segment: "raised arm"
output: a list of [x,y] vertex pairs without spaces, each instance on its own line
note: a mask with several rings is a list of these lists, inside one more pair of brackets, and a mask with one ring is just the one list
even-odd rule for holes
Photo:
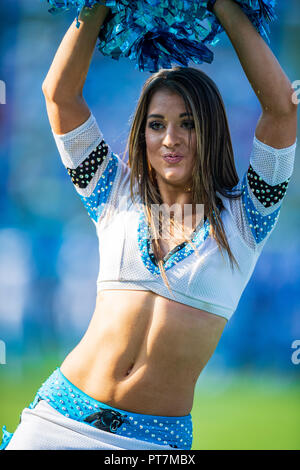
[[262,113],[257,125],[255,134],[260,141],[275,148],[283,148],[291,145],[296,141],[297,123],[297,106],[291,98],[294,91],[290,82],[273,53],[237,3],[232,0],[216,0],[214,7],[214,12],[225,30],[237,54],[244,71],[262,107]]
[[109,8],[100,5],[96,5],[92,8],[83,8],[79,17],[80,27],[76,28],[76,19],[72,24],[65,35],[57,51],[51,66],[43,83],[42,88],[45,97],[48,115],[52,130],[57,134],[64,134],[74,129],[84,123],[90,115],[90,111],[83,97],[83,88],[100,29],[107,15]]
[[112,152],[105,140],[94,116],[89,109],[82,95],[84,85],[99,32],[109,10],[105,7],[96,4],[92,9],[83,8],[79,16],[80,28],[76,28],[76,19],[72,24],[65,35],[58,49],[42,87],[45,96],[49,120],[62,161],[70,176],[75,188],[91,218],[96,224],[117,210],[121,196],[128,197],[130,173],[128,166],[116,155]]

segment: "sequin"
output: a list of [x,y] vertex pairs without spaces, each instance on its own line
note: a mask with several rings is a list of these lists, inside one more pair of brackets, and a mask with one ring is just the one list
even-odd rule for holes
[[[138,231],[138,244],[141,257],[144,265],[154,276],[159,277],[161,274],[150,243],[151,238],[150,235],[150,230],[146,222],[145,215],[143,211],[140,212]],[[163,260],[164,268],[166,271],[170,269],[195,251],[192,245],[188,242],[184,242],[173,249]],[[199,248],[209,235],[210,227],[209,221],[206,219],[200,228],[195,230],[191,239],[197,248]]]
[[266,183],[255,171],[251,165],[250,165],[247,173],[247,177],[249,185],[252,191],[255,196],[264,207],[271,207],[274,203],[278,203],[285,196],[287,188],[290,178],[280,184],[272,186]]
[[[75,185],[80,188],[86,188],[92,179],[95,173],[98,168],[103,162],[107,156],[108,152],[108,146],[103,139],[93,152],[91,152],[87,159],[75,169],[66,168],[72,180]],[[85,167],[86,173],[84,174],[79,174],[83,172],[83,167]],[[95,160],[94,159],[97,153],[100,157]],[[90,166],[90,163],[94,164],[94,166]]]
[[[178,447],[176,443],[180,437],[186,444],[180,444],[180,449],[190,449],[192,444],[192,422],[191,415],[180,417],[169,417],[145,415],[119,410],[97,401],[83,393],[78,388],[74,393],[74,388],[67,389],[60,383],[62,379],[67,380],[61,373],[59,369],[56,369],[46,382],[39,389],[33,402],[29,407],[34,408],[40,399],[46,399],[46,393],[48,396],[47,402],[54,408],[68,418],[83,422],[87,425],[98,427],[103,430],[106,425],[105,431],[109,432],[113,432],[119,435],[130,437],[143,441],[148,441],[168,445],[174,447]],[[120,417],[117,424],[112,420],[112,427],[107,425],[110,415],[114,418],[115,416]],[[104,421],[100,420],[104,411],[106,413]],[[80,401],[81,406],[73,406]]]
[[3,425],[2,430],[3,435],[2,440],[0,444],[0,450],[4,450],[8,445],[13,436],[13,433],[9,432],[6,430],[6,426],[4,426]]
[[[211,63],[213,59],[213,53],[207,46],[214,46],[218,41],[223,28],[214,14],[207,10],[207,0],[106,0],[106,5],[110,7],[112,13],[109,19],[102,27],[99,36],[98,48],[102,53],[115,59],[126,57],[133,61],[139,70],[144,71],[155,72],[161,68],[170,68],[174,62],[184,66],[188,66],[189,60],[199,65],[203,62]],[[269,30],[269,23],[276,18],[275,11],[275,0],[236,0],[260,34],[268,40]],[[78,16],[80,11],[83,6],[91,7],[97,3],[105,3],[100,0],[47,0],[51,7],[48,12],[55,13],[68,10],[73,7],[77,9],[77,28],[80,27]]]
[[243,180],[242,189],[242,195],[243,205],[250,228],[256,242],[257,243],[262,242],[268,235],[272,230],[276,223],[278,219],[280,211],[280,207],[274,211],[270,215],[264,216],[259,213],[256,209],[250,196],[248,192],[247,177],[246,173]]
[[106,203],[107,203],[112,187],[114,181],[116,176],[118,164],[117,157],[112,153],[107,166],[105,170],[99,180],[93,192],[90,197],[86,197],[80,196],[86,209],[93,220],[97,221],[103,212]]

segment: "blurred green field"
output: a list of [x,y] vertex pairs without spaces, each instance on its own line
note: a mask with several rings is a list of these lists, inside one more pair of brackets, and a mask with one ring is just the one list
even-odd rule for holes
[[234,378],[226,388],[218,393],[211,389],[199,390],[195,397],[194,405],[192,413],[194,424],[194,436],[193,449],[238,450],[300,450],[300,383],[285,383],[278,379],[274,381],[274,377],[266,377],[258,380],[255,375],[247,376],[242,375]]
[[[201,378],[198,384],[192,413],[194,426],[194,435],[193,450],[282,450],[300,450],[300,381],[291,380],[266,375],[262,378],[252,374],[239,374],[224,380],[220,377],[210,382]],[[14,377],[4,372],[4,366],[0,370],[0,430],[4,423],[9,431],[14,431],[19,421],[19,416],[23,408],[31,402],[38,388],[59,363],[52,361],[48,361],[47,365],[25,368],[25,372],[17,373]]]

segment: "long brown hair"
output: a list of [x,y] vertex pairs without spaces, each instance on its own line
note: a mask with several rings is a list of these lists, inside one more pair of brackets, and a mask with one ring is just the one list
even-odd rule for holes
[[[131,169],[130,191],[132,199],[135,200],[134,190],[137,186],[139,195],[144,207],[149,227],[154,227],[150,209],[153,204],[159,205],[163,203],[156,181],[147,160],[145,133],[148,108],[152,97],[157,90],[167,89],[181,96],[184,100],[187,111],[192,113],[195,125],[197,145],[197,156],[193,170],[191,191],[193,204],[204,204],[205,212],[210,224],[210,233],[215,239],[222,254],[222,249],[227,252],[232,269],[234,264],[239,267],[228,243],[220,215],[221,209],[217,209],[221,201],[216,195],[216,191],[228,198],[236,198],[240,196],[232,190],[239,180],[235,165],[232,145],[226,112],[222,98],[216,84],[201,70],[189,67],[175,67],[171,69],[163,69],[149,77],[143,87],[132,122],[127,147],[129,154],[128,164]],[[165,281],[169,287],[162,260],[157,263]],[[156,236],[153,241],[158,252],[161,252]]]

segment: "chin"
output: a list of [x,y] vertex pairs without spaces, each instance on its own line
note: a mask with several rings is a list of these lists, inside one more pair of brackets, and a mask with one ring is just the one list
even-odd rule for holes
[[185,175],[181,174],[183,173],[179,171],[174,170],[176,171],[169,171],[163,175],[162,174],[162,179],[170,183],[178,184],[182,183],[187,179]]

